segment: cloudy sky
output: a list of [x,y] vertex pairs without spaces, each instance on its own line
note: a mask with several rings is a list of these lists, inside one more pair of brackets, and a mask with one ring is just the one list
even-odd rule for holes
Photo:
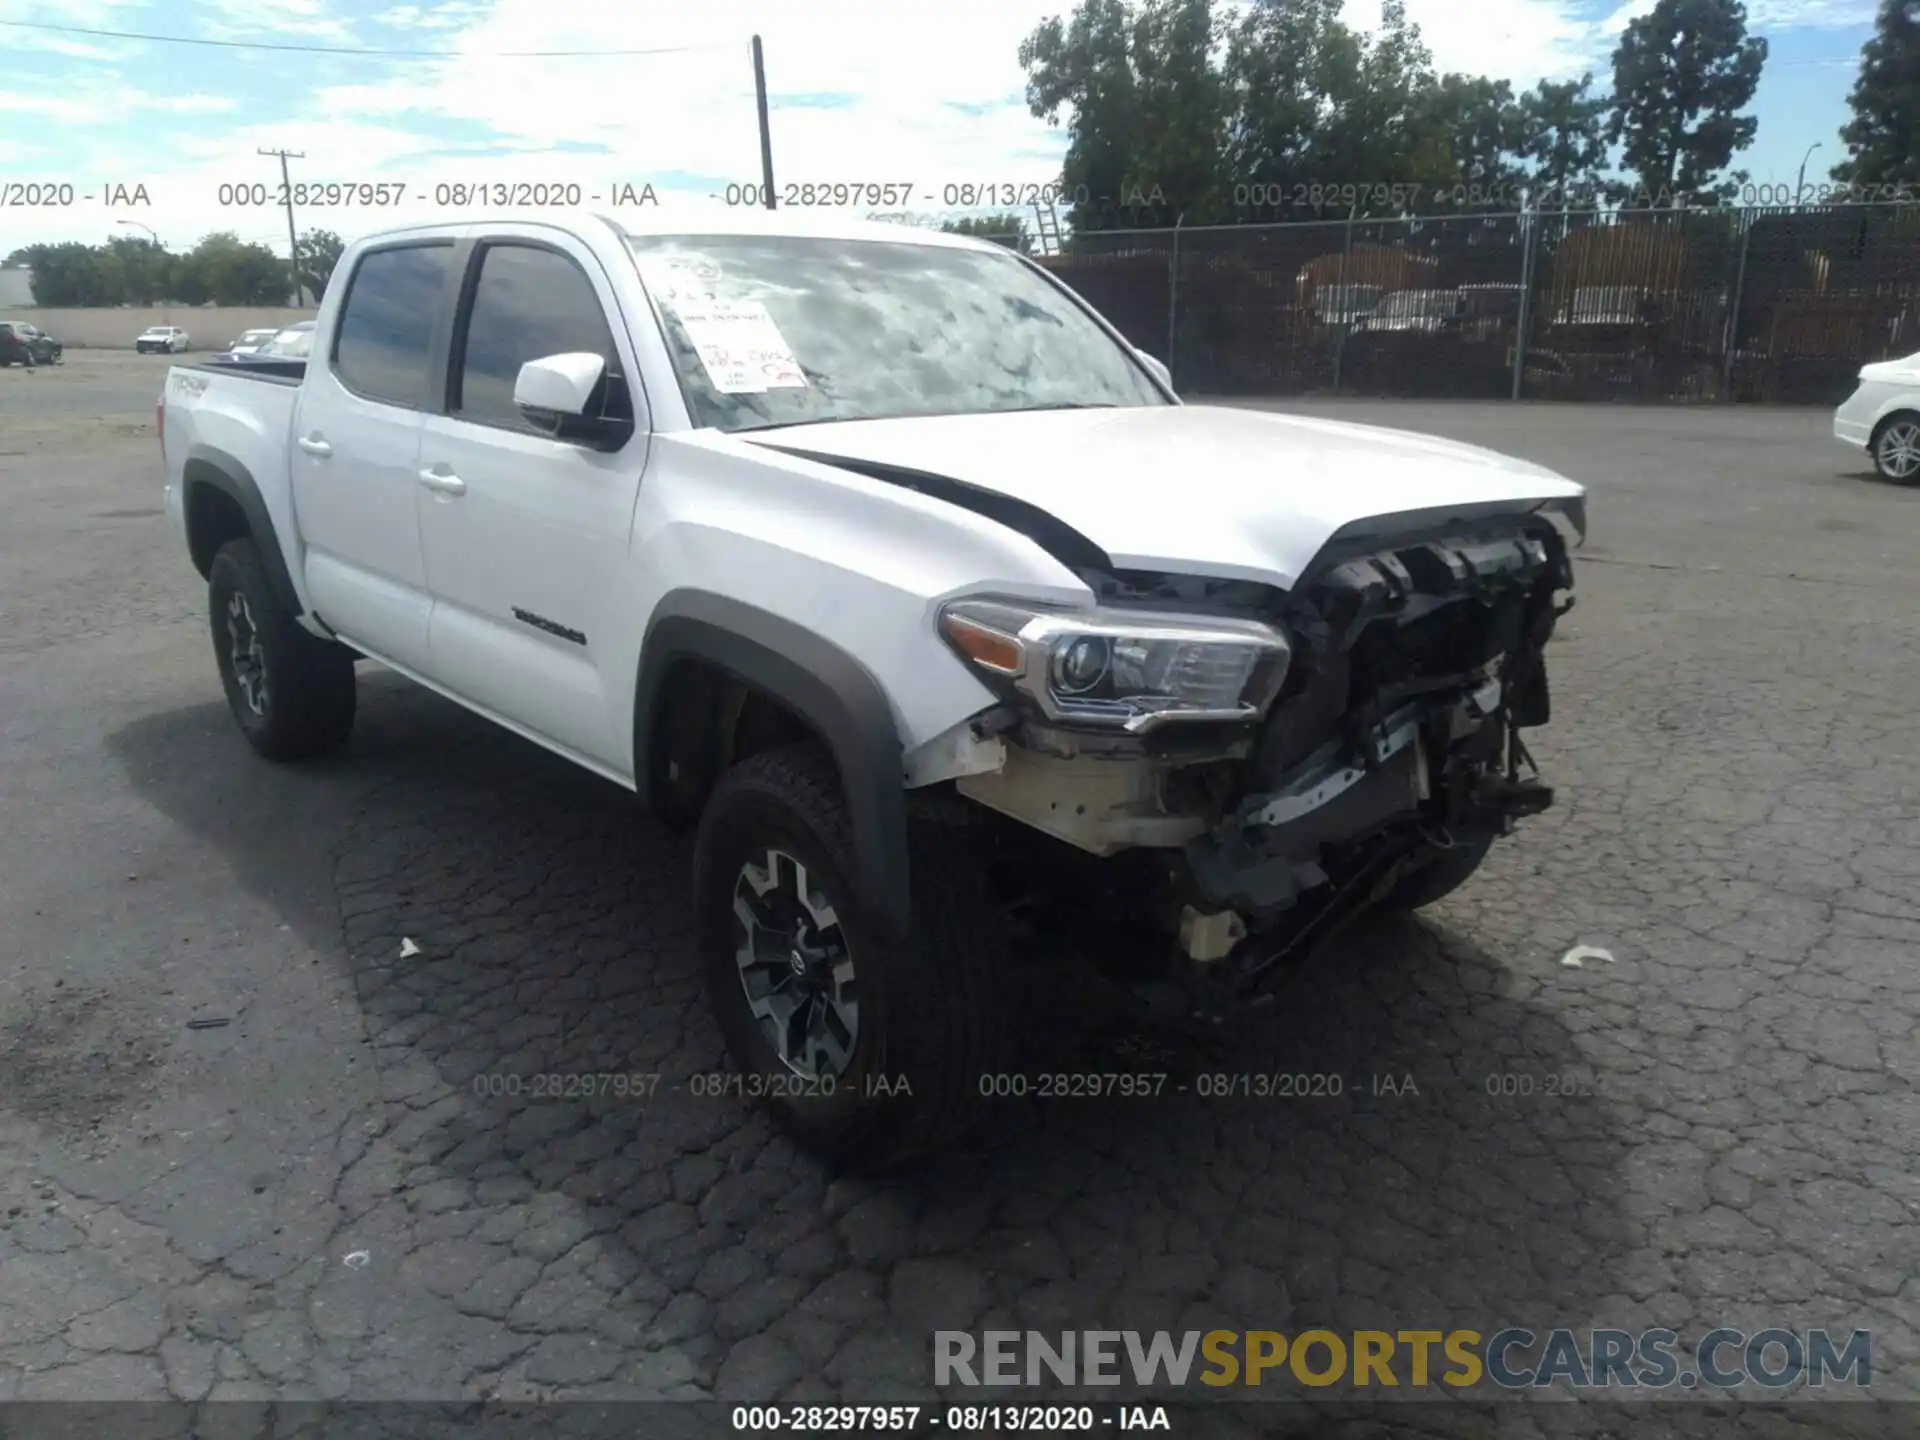
[[[963,6],[879,0],[713,0],[693,5],[607,0],[0,0],[0,199],[17,200],[8,182],[73,186],[71,205],[0,208],[0,255],[37,240],[100,240],[125,219],[149,226],[174,249],[218,228],[286,250],[283,211],[220,199],[277,199],[278,163],[256,152],[276,147],[305,152],[292,166],[296,182],[387,181],[406,188],[403,203],[387,210],[306,208],[299,223],[354,234],[431,211],[439,186],[520,181],[579,186],[582,202],[608,205],[620,186],[652,184],[665,204],[758,179],[759,163],[748,36],[765,37],[777,179],[881,182],[914,187],[914,210],[939,210],[948,183],[1042,182],[1056,175],[1064,136],[1027,115],[1016,47],[1039,19],[1067,8],[1057,0],[970,0]],[[1791,183],[1808,145],[1823,143],[1807,173],[1819,177],[1840,153],[1837,133],[1874,0],[1747,0],[1753,27],[1773,50],[1758,98],[1759,141],[1742,160],[1757,181]],[[1409,0],[1440,67],[1509,77],[1519,86],[1592,69],[1601,76],[1619,28],[1653,0]],[[30,26],[57,25],[228,42],[234,49],[79,35]],[[103,202],[111,186],[144,186],[148,204],[124,209]],[[1379,0],[1347,0],[1354,23],[1377,21]],[[378,56],[237,45],[392,51]]]

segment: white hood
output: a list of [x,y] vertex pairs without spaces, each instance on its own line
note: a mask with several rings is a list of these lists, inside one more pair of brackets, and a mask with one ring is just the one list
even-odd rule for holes
[[1334,534],[1383,533],[1458,517],[1534,510],[1543,502],[1578,500],[1584,487],[1532,463],[1437,437],[1336,421],[1226,407],[1168,406],[947,416],[801,425],[737,437],[800,455],[897,467],[937,475],[1011,497],[1041,509],[1101,547],[1119,568],[1256,580],[1289,589]]

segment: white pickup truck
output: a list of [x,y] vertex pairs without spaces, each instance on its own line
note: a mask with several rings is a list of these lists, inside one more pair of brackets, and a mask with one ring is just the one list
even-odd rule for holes
[[1034,261],[972,238],[789,212],[680,217],[636,225],[595,216],[459,221],[394,230],[354,244],[319,310],[310,359],[172,368],[160,401],[168,512],[209,591],[214,658],[238,727],[262,756],[294,761],[348,740],[360,660],[387,666],[636,793],[668,822],[697,828],[692,896],[715,1014],[747,1083],[808,1146],[851,1162],[886,1164],[950,1140],[1007,1066],[1015,993],[1006,982],[1009,883],[1114,895],[1165,931],[1166,977],[1209,1006],[1248,1001],[1365,909],[1427,904],[1471,875],[1495,837],[1551,802],[1519,735],[1549,718],[1542,650],[1572,595],[1570,551],[1585,533],[1583,488],[1535,465],[1414,433],[1178,401],[1165,371]]

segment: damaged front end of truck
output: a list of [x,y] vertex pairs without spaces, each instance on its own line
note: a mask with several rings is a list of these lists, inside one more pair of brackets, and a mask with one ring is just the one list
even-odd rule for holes
[[[1521,734],[1551,718],[1545,647],[1573,601],[1570,550],[1584,535],[1584,506],[1577,500],[1418,528],[1336,535],[1291,589],[1081,568],[1106,616],[1142,615],[1140,629],[1217,626],[1181,663],[1211,679],[1238,628],[1273,640],[1231,675],[1220,674],[1239,706],[1103,726],[1046,701],[1047,683],[1029,683],[1049,655],[1057,677],[1061,625],[999,624],[1010,701],[976,721],[976,733],[1004,752],[995,766],[957,781],[961,794],[1092,859],[1111,905],[1147,913],[1171,936],[1174,974],[1210,1008],[1240,1005],[1256,998],[1369,909],[1418,905],[1468,875],[1494,841],[1554,803]],[[995,613],[961,607],[963,633],[946,623],[948,637],[978,668]]]

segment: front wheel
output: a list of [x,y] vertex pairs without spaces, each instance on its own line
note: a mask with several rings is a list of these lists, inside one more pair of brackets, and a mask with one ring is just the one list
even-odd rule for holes
[[1494,836],[1483,835],[1475,838],[1454,841],[1445,849],[1427,842],[1427,858],[1420,866],[1403,877],[1379,904],[1382,909],[1400,911],[1420,909],[1449,895],[1473,876],[1491,851]]
[[255,543],[248,538],[228,542],[217,554],[209,572],[209,615],[216,660],[229,706],[247,741],[265,758],[280,761],[304,759],[324,754],[343,744],[351,732],[356,710],[356,683],[351,652],[306,632],[276,597]]
[[1895,484],[1912,485],[1920,482],[1920,417],[1908,412],[1889,417],[1875,433],[1871,446],[1871,454],[1877,471],[1881,478]]
[[839,777],[825,749],[806,744],[753,755],[726,770],[709,798],[696,833],[693,890],[710,1003],[739,1073],[740,1092],[760,1101],[800,1144],[827,1159],[867,1170],[891,1165],[953,1144],[968,1132],[989,1077],[1001,1068],[1016,1016],[1001,981],[1010,942],[984,876],[955,826],[926,825],[912,848],[913,932],[905,936],[855,892],[851,820]]

